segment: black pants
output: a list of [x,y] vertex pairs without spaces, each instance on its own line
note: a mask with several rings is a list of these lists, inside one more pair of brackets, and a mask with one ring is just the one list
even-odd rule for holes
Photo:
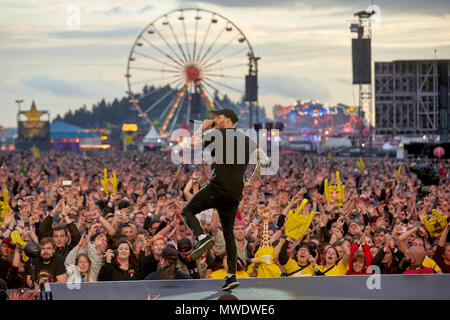
[[187,225],[193,232],[195,237],[205,233],[199,221],[195,215],[205,210],[212,208],[216,208],[218,212],[222,227],[226,246],[228,273],[232,274],[236,274],[236,245],[234,235],[234,225],[240,198],[231,198],[225,193],[220,191],[212,184],[209,183],[201,188],[190,200],[182,210],[182,215]]

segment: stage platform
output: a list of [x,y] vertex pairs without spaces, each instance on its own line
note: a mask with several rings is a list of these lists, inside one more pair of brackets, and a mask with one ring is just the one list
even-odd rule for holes
[[[450,300],[450,274],[435,274],[433,275],[394,275],[354,276],[336,276],[281,278],[253,278],[239,279],[241,285],[231,293],[242,300],[401,300]],[[216,300],[225,293],[221,290],[224,280],[206,279],[200,280],[130,281],[98,282],[78,284],[56,283],[48,283],[44,286],[46,291],[51,291],[53,300],[146,300],[149,293],[153,296],[160,295],[160,300]]]

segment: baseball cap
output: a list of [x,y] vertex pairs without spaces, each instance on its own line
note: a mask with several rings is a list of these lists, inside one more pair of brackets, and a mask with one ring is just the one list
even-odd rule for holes
[[238,117],[234,111],[230,109],[221,109],[219,110],[211,111],[211,115],[212,114],[216,116],[220,115],[224,115],[225,117],[230,119],[233,123],[235,123],[239,120]]
[[192,248],[192,244],[190,240],[186,238],[181,238],[183,239],[178,240],[177,245],[178,251],[183,253],[186,252],[190,251]]
[[161,256],[165,259],[166,259],[174,263],[176,262],[178,258],[178,254],[176,250],[171,246],[166,246],[162,252]]
[[246,227],[246,226],[245,222],[244,222],[240,220],[236,219],[235,222],[234,226],[236,227],[237,226],[242,226]]
[[108,212],[110,213],[106,213],[104,216],[104,219],[107,219],[111,217],[114,217],[114,213]]
[[2,244],[6,244],[10,246],[13,249],[15,249],[15,245],[12,243],[12,239],[8,237],[9,238],[6,238],[2,239]]

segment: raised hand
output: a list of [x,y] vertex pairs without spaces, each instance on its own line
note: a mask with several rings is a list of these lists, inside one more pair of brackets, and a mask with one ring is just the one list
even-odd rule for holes
[[329,215],[323,214],[322,214],[320,218],[320,226],[322,227],[326,226],[326,223],[327,225],[329,219],[328,216]]
[[345,222],[345,221],[343,216],[341,216],[337,219],[336,224],[339,229],[342,229]]
[[114,254],[113,250],[109,249],[108,249],[105,254],[105,256],[104,254],[107,263],[111,263],[112,259],[113,258],[115,254]]
[[154,297],[152,298],[154,299],[151,298],[151,294],[149,293],[147,297],[147,300],[153,300],[158,300],[160,297],[160,295],[158,295]]
[[80,183],[80,187],[81,191],[86,192],[87,192],[87,191],[89,188],[89,182],[87,180],[83,179],[82,180]]
[[87,236],[85,233],[80,240],[80,242],[78,244],[78,250],[80,251],[84,249],[87,245]]

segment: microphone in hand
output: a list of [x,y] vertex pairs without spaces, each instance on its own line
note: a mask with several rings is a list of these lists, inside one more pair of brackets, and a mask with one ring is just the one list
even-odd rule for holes
[[[196,123],[200,124],[203,122],[199,120],[191,120],[193,119],[189,120],[189,122],[194,124],[195,125]],[[215,124],[213,121],[210,127],[210,128],[214,128]]]

